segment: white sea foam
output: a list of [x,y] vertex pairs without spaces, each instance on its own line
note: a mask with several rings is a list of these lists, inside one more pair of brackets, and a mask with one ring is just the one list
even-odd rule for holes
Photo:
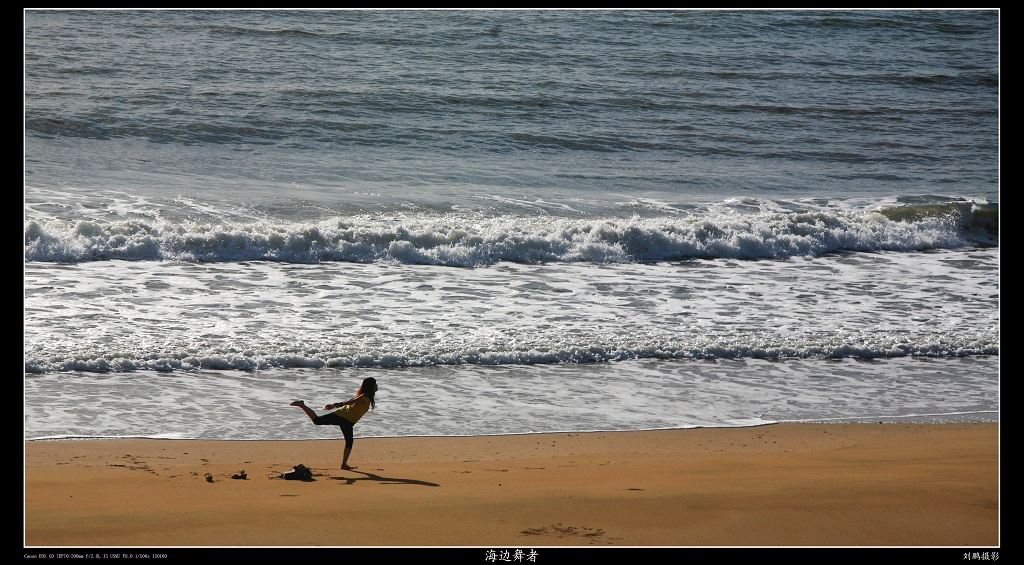
[[875,211],[843,212],[832,211],[794,212],[713,213],[644,218],[555,218],[547,216],[485,216],[448,213],[407,215],[398,220],[377,215],[334,218],[313,222],[173,222],[132,219],[112,221],[86,220],[30,219],[25,222],[25,257],[27,261],[76,262],[117,259],[137,261],[231,262],[264,260],[299,263],[392,261],[397,263],[473,267],[508,261],[524,263],[579,262],[612,263],[664,261],[692,258],[781,258],[847,251],[909,251],[970,246],[964,230],[971,217],[967,214],[953,221],[943,216],[928,216],[912,221],[892,220]]
[[998,413],[992,411],[990,372],[998,370],[996,357],[976,357],[950,360],[891,359],[884,362],[795,360],[781,362],[753,359],[675,362],[633,361],[596,364],[433,367],[429,368],[337,370],[297,369],[247,373],[209,370],[196,373],[68,374],[31,375],[26,378],[26,427],[29,439],[119,436],[126,427],[145,437],[254,440],[269,439],[340,439],[337,428],[313,426],[289,401],[304,398],[314,409],[350,396],[363,378],[373,375],[380,385],[376,409],[358,423],[359,437],[450,436],[621,430],[753,426],[785,421],[997,421]]
[[799,358],[996,355],[999,351],[998,286],[985,269],[955,267],[962,261],[995,262],[996,249],[966,249],[926,253],[851,254],[740,263],[728,260],[697,260],[677,263],[524,265],[507,263],[469,270],[438,266],[389,264],[174,263],[109,261],[66,265],[27,264],[26,365],[27,372],[229,369],[250,370],[270,368],[525,364],[636,359]]

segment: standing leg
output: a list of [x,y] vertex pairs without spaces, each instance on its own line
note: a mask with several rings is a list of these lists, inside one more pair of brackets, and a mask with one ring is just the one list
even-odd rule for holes
[[345,470],[349,470],[353,469],[348,464],[349,459],[354,441],[354,435],[353,424],[346,422],[339,426],[344,434],[345,440],[345,448],[343,454],[343,460],[341,468]]

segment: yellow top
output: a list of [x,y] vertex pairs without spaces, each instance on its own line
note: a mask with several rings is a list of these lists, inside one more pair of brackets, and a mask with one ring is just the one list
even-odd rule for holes
[[354,424],[370,409],[370,400],[368,396],[360,395],[355,398],[353,403],[341,407],[335,410],[334,413],[350,421]]

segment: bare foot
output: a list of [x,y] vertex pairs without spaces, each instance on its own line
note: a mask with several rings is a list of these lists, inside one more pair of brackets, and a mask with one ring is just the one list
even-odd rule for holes
[[341,469],[346,470],[353,470],[353,467],[352,467],[348,465],[343,465],[342,464]]
[[300,407],[304,406],[304,401],[302,400],[298,400],[290,403],[291,406],[300,406]]

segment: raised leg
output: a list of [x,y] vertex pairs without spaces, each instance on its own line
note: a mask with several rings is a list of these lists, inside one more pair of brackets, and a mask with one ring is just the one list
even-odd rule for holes
[[313,410],[306,406],[303,400],[298,400],[289,404],[292,406],[297,406],[303,409],[307,416],[313,421],[317,418],[317,414]]

